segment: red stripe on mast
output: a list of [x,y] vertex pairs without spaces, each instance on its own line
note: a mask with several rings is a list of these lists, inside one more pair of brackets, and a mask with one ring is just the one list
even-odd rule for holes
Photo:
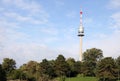
[[79,13],[82,14],[82,11]]

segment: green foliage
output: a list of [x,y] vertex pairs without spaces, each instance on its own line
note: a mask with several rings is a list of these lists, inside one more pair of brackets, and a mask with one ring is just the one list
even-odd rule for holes
[[42,74],[43,75],[39,77],[38,81],[50,81],[51,78],[48,76],[50,75]]
[[63,55],[59,55],[55,61],[55,69],[57,76],[67,76],[69,73],[69,69],[70,71],[69,65],[66,61]]
[[120,55],[116,60],[116,62],[118,70],[118,78],[120,81]]
[[120,72],[120,56],[116,59],[116,63],[119,70]]
[[[43,59],[42,62],[38,63],[35,61],[29,61],[28,63],[24,64],[18,69],[16,69],[16,64],[15,60],[7,58],[4,59],[2,65],[0,65],[0,81],[6,81],[6,77],[9,80],[14,80],[18,79],[19,80],[36,81],[98,81],[95,77],[84,77],[87,76],[97,76],[99,79],[99,81],[116,81],[118,78],[119,80],[120,68],[120,55],[115,61],[113,58],[109,57],[102,59],[103,55],[102,56],[102,51],[99,49],[94,48],[86,50],[83,54],[84,58],[82,62],[78,61],[76,61],[72,58],[68,58],[66,61],[66,58],[62,55],[58,55],[58,57],[54,60],[52,60],[48,61],[47,59]],[[80,75],[80,76],[76,78],[71,78],[69,77],[74,77],[78,75],[79,73]],[[53,79],[57,77],[59,77],[59,79]],[[7,72],[7,76],[6,74]],[[68,77],[70,78],[67,78]]]
[[87,49],[86,52],[83,53],[84,58],[83,61],[95,61],[95,62],[99,60],[103,57],[103,53],[101,49],[93,48],[89,49]]
[[40,74],[43,75],[43,74],[46,75],[51,76],[49,77],[53,78],[55,74],[54,72],[54,69],[50,63],[50,62],[45,59],[44,58],[40,64]]
[[84,75],[85,76],[95,76],[95,75],[94,71],[96,66],[95,66],[93,62],[83,62],[82,67],[82,72]]
[[26,80],[28,78],[26,74],[24,73],[22,73],[24,72],[18,69],[15,70],[14,69],[11,73],[10,79],[13,80],[18,79],[22,80]]
[[78,61],[76,61],[74,65],[74,71],[78,74],[80,74],[82,71],[81,72],[82,62]]
[[95,76],[95,72],[96,64],[103,56],[102,50],[94,48],[90,49],[86,50],[87,51],[83,53],[84,58],[83,61],[82,67],[81,70],[82,68],[82,73],[86,76]]
[[67,64],[68,63],[70,68],[68,77],[74,77],[79,73],[81,73],[81,62],[77,61],[77,62],[72,58],[68,58],[67,60]]
[[8,73],[8,75],[16,68],[16,64],[15,60],[7,58],[4,58],[2,65],[2,67],[5,71],[7,75]]
[[1,63],[0,66],[0,81],[6,81],[6,76],[5,72],[2,68]]
[[37,62],[33,61],[29,61],[27,64],[23,64],[20,68],[21,72],[22,70],[24,74],[24,77],[30,81],[36,81],[37,78],[38,80],[39,73],[40,67],[39,69],[39,64]]
[[102,80],[109,81],[116,81],[117,73],[118,70],[117,69],[116,63],[115,63],[114,59],[110,57],[107,57],[98,62],[96,70],[96,74],[99,79],[99,81],[104,81]]
[[72,58],[68,58],[67,60],[67,64],[68,63],[70,68],[69,73],[69,75],[67,76],[72,77],[76,76],[77,72],[76,74],[75,67],[75,60]]
[[3,60],[2,67],[6,74],[7,78],[7,79],[11,79],[12,77],[12,71],[15,70],[16,66],[16,64],[15,60],[8,58],[4,58]]
[[33,61],[29,61],[26,66],[26,71],[30,74],[34,75],[36,73],[37,69],[36,70],[37,65],[37,62]]

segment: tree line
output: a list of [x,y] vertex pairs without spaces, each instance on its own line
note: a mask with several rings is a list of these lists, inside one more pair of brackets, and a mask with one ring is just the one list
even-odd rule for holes
[[83,54],[83,60],[81,61],[77,61],[73,58],[70,58],[66,59],[62,54],[58,55],[58,57],[54,60],[50,60],[44,59],[39,63],[35,61],[29,61],[28,63],[24,64],[18,68],[16,68],[16,63],[14,59],[8,58],[4,58],[2,63],[0,65],[0,81],[14,80],[18,79],[22,81],[22,80],[29,81],[58,81],[58,80],[54,78],[60,77],[59,81],[65,81],[65,77],[75,77],[79,74],[84,77],[85,76],[89,76],[98,77],[99,79],[99,81],[115,81],[119,80],[120,66],[120,56],[115,59],[111,57],[105,57],[104,58],[103,53],[101,49],[94,48],[90,48],[92,49],[87,49]]

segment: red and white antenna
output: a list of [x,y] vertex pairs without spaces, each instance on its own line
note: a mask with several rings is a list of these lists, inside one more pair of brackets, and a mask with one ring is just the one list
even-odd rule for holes
[[82,19],[82,15],[83,13],[81,8],[80,13],[80,25],[78,31],[78,36],[84,36],[84,31]]
[[80,24],[82,27],[82,15],[83,13],[81,8],[80,13]]

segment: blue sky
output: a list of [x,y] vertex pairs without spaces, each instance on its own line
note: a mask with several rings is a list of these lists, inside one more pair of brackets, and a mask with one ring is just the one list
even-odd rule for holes
[[83,52],[87,49],[94,48],[94,47],[103,50],[103,54],[105,57],[108,56],[116,58],[120,55],[120,44],[119,42],[120,38],[119,33],[120,35],[120,0],[66,0],[0,0],[0,62],[1,64],[4,57],[12,58],[16,61],[18,66],[31,60],[34,60],[40,62],[43,58],[50,59],[55,59],[58,55],[59,54],[63,54],[66,58],[71,57],[76,59],[77,61],[79,58],[79,37],[77,37],[78,32],[78,28],[80,24],[80,9],[82,6],[83,16],[83,24],[85,31],[85,35],[83,39]]

